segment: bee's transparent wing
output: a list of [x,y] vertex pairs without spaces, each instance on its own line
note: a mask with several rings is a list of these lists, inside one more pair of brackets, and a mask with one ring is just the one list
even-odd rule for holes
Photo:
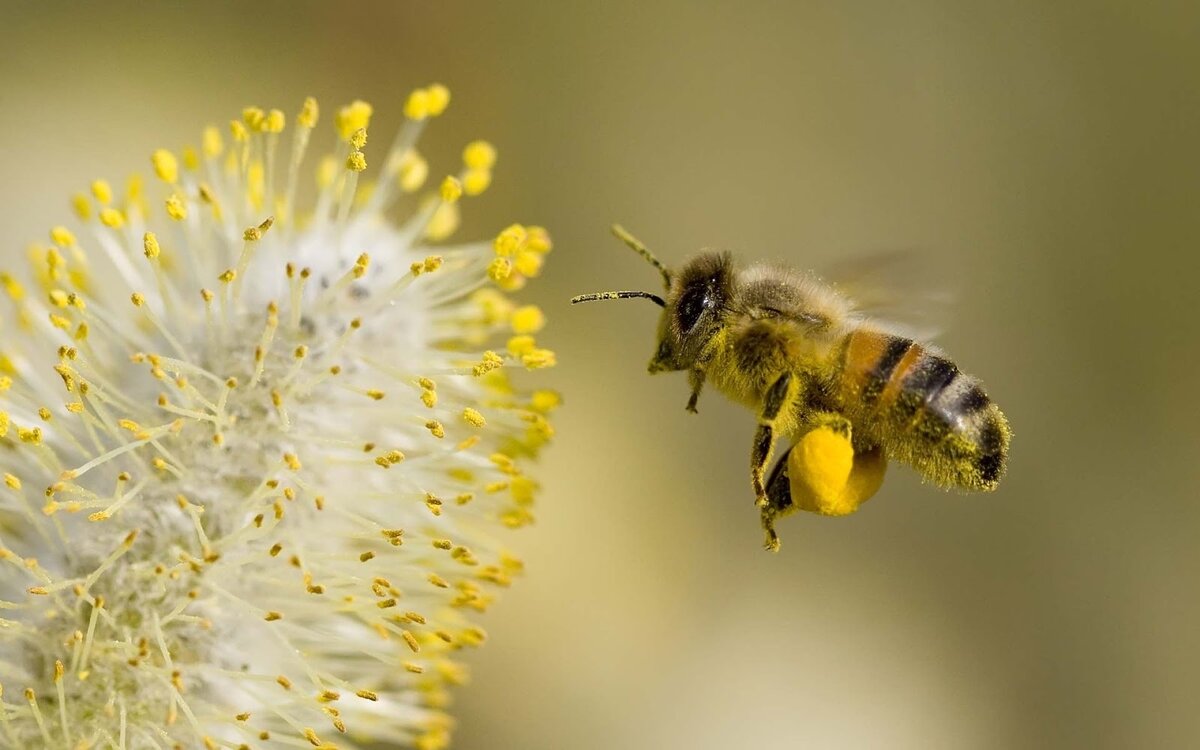
[[931,341],[944,331],[952,315],[956,298],[953,281],[954,264],[915,250],[895,250],[872,253],[864,253],[825,264],[820,271],[824,279],[853,303],[856,314],[896,334],[920,341]]

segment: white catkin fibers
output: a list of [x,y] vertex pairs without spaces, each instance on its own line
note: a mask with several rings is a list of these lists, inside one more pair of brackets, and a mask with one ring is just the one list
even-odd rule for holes
[[404,124],[376,170],[367,171],[369,105],[358,101],[337,112],[330,154],[317,167],[316,200],[296,205],[310,135],[317,142],[318,104],[308,99],[286,138],[284,113],[249,107],[224,131],[208,127],[198,148],[153,153],[151,186],[134,177],[120,194],[102,180],[74,199],[77,226],[52,229],[50,245],[31,248],[29,274],[0,274],[6,302],[0,308],[0,748],[354,748],[376,742],[437,749],[449,742],[448,689],[465,678],[454,654],[486,637],[472,619],[522,567],[497,537],[528,522],[537,484],[525,469],[552,434],[546,417],[560,401],[554,392],[521,390],[508,373],[552,366],[555,355],[534,342],[544,318],[538,308],[511,303],[508,295],[538,273],[551,242],[541,227],[511,225],[490,242],[448,245],[462,200],[485,191],[491,181],[496,151],[482,140],[466,146],[462,168],[422,195],[429,168],[415,147],[423,127],[447,107],[450,92],[435,84],[407,98]]

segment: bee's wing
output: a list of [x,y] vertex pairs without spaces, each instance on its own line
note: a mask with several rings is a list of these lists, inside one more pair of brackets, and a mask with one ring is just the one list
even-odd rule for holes
[[943,332],[952,314],[956,296],[953,292],[951,263],[937,262],[928,255],[911,249],[863,254],[826,264],[821,270],[821,277],[841,294],[850,300],[856,315],[899,335],[922,341],[930,341]]

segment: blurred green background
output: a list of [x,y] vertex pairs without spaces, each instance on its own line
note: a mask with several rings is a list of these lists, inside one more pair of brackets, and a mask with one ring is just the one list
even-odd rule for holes
[[[146,170],[152,148],[194,142],[203,123],[224,121],[250,102],[294,112],[305,94],[317,95],[328,118],[337,104],[362,96],[377,105],[373,132],[391,132],[408,89],[435,80],[449,85],[455,101],[422,142],[436,171],[452,167],[463,142],[487,136],[501,151],[495,187],[466,206],[462,236],[486,237],[513,220],[548,225],[557,243],[545,276],[525,293],[551,316],[546,338],[561,360],[549,377],[566,395],[555,446],[541,468],[546,488],[537,525],[513,538],[529,573],[484,620],[492,642],[472,659],[474,684],[458,694],[458,748],[851,748],[1175,747],[1200,745],[1200,506],[1197,275],[1200,224],[1200,8],[1195,3],[1033,2],[556,3],[509,0],[493,3],[8,3],[0,11],[0,239],[7,258],[69,216],[66,197],[93,178]],[[964,368],[981,376],[1016,430],[1008,477],[995,495],[944,495],[897,468],[876,500],[848,519],[795,516],[782,522],[783,553],[764,554],[745,469],[754,417],[709,392],[693,417],[683,376],[646,376],[657,310],[640,302],[569,309],[571,294],[622,287],[654,288],[656,275],[606,234],[619,219],[673,265],[704,245],[816,267],[881,251],[911,249],[954,274],[959,300],[941,342]]]

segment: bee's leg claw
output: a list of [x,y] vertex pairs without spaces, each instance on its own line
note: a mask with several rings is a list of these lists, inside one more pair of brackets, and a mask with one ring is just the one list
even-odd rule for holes
[[778,552],[781,546],[781,542],[777,533],[774,527],[774,520],[773,513],[768,509],[764,509],[762,515],[762,524],[765,534],[765,540],[764,549],[771,552]]

